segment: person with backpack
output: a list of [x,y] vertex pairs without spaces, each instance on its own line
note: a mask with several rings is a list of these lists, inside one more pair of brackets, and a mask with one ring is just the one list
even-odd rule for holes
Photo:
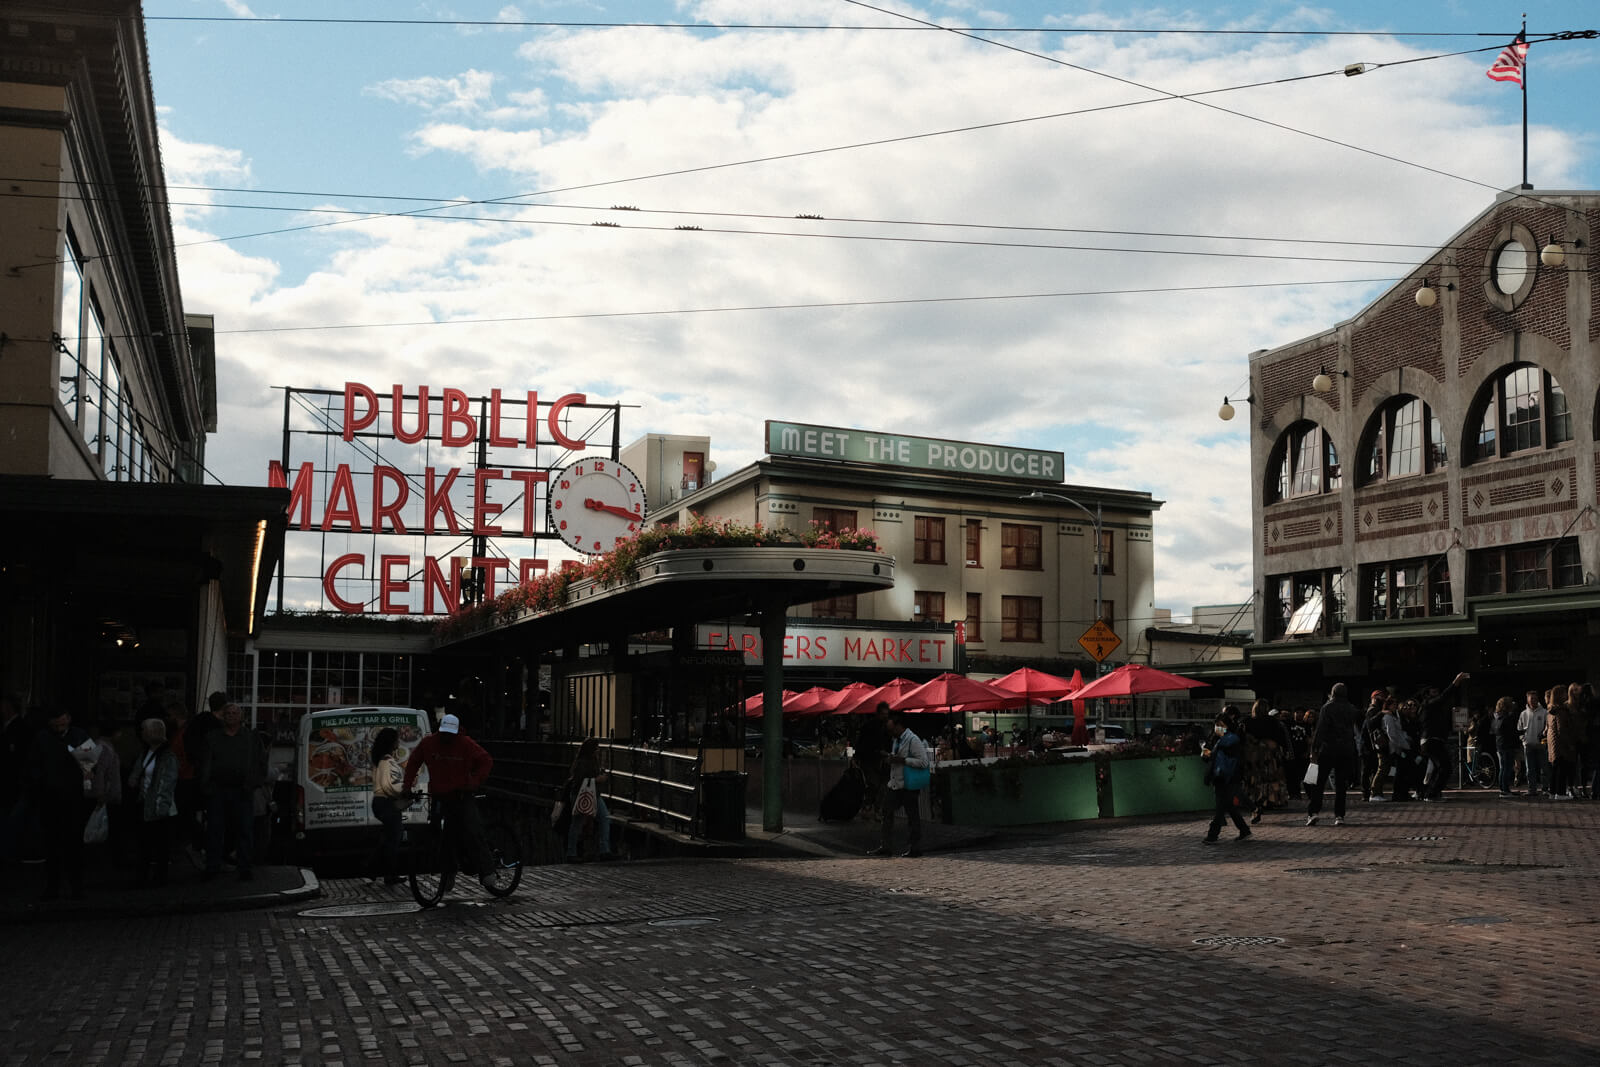
[[1388,695],[1386,690],[1378,689],[1372,691],[1369,698],[1369,705],[1362,719],[1358,740],[1361,765],[1359,778],[1363,801],[1370,801],[1373,793],[1372,784],[1376,778],[1377,770],[1381,760],[1381,751],[1374,736],[1375,728],[1381,735],[1383,708]]
[[1242,814],[1243,803],[1240,791],[1243,768],[1243,742],[1237,730],[1239,710],[1230,704],[1217,717],[1213,726],[1213,736],[1202,749],[1202,755],[1208,762],[1207,780],[1214,790],[1215,802],[1214,813],[1202,843],[1213,844],[1218,842],[1221,828],[1230,818],[1238,832],[1235,840],[1244,841],[1253,835]]
[[1374,691],[1374,705],[1362,723],[1363,740],[1372,754],[1372,769],[1363,784],[1364,798],[1371,802],[1386,802],[1390,798],[1384,794],[1395,764],[1392,757],[1387,723],[1389,718],[1398,716],[1398,700],[1380,691]]

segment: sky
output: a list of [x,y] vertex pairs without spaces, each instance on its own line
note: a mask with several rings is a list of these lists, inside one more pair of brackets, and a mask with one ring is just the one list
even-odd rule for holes
[[[1353,316],[1521,179],[1521,92],[1484,75],[1527,11],[1530,36],[1600,27],[1593,2],[1214,3],[1193,7],[1015,3],[918,5],[718,0],[676,3],[146,0],[147,34],[186,310],[216,316],[220,412],[207,467],[227,484],[265,484],[268,460],[279,455],[284,385],[338,389],[347,381],[568,394],[623,404],[623,443],[650,432],[707,435],[721,474],[760,458],[767,418],[1063,451],[1069,484],[1146,491],[1166,503],[1155,516],[1156,604],[1183,619],[1194,605],[1242,602],[1252,594],[1248,419],[1218,420],[1221,399],[1246,394],[1249,352],[1295,341]],[[1591,101],[1600,97],[1600,40],[1536,42],[1529,58],[1530,182],[1538,189],[1600,188]],[[406,25],[291,21],[295,19],[416,20]]]

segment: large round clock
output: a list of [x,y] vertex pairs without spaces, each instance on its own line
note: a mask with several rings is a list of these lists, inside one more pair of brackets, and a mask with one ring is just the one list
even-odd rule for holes
[[606,552],[641,529],[646,515],[646,500],[642,481],[625,465],[611,460],[590,458],[579,461],[552,475],[547,494],[547,508],[551,527],[566,544],[581,552],[595,554]]

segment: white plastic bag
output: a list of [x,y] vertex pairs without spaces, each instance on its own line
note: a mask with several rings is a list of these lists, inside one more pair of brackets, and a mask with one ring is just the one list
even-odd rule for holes
[[595,780],[591,778],[584,778],[577,792],[573,807],[574,814],[580,816],[594,816],[598,810],[596,800],[597,794]]
[[1309,762],[1305,775],[1303,779],[1303,784],[1309,786],[1316,786],[1319,774],[1319,768],[1317,762]]
[[96,806],[85,826],[83,837],[83,843],[87,845],[93,845],[105,843],[108,838],[109,826],[106,806],[102,803]]

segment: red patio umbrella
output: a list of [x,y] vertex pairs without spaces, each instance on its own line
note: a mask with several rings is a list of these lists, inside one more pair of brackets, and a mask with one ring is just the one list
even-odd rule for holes
[[1083,686],[1080,671],[1073,680],[1064,679],[1030,667],[1024,667],[989,683],[996,688],[1027,698],[1028,703],[1051,703]]
[[1025,699],[1027,721],[1025,726],[1031,736],[1031,708],[1034,703],[1050,703],[1082,687],[1083,683],[1080,671],[1070,681],[1029,667],[1023,667],[991,683],[997,688],[1012,692]]
[[872,687],[866,692],[857,691],[856,695],[846,701],[841,702],[835,709],[835,714],[852,714],[858,712],[874,712],[878,703],[883,700],[891,703],[900,696],[916,688],[918,683],[901,677],[897,677],[879,686]]
[[1072,694],[1075,700],[1087,700],[1107,697],[1130,696],[1143,693],[1175,691],[1205,686],[1209,683],[1173,674],[1141,664],[1129,663],[1091,682]]
[[838,689],[838,698],[830,713],[836,715],[845,715],[855,711],[857,703],[867,698],[869,694],[877,693],[879,687],[863,682],[852,682]]
[[816,686],[790,697],[785,698],[783,708],[784,714],[820,714],[833,709],[838,694],[833,690],[820,686]]
[[[748,717],[757,718],[764,716],[764,694],[758,693],[745,700],[743,705],[745,713]],[[787,700],[799,694],[786,689],[782,691],[783,699]]]
[[945,673],[911,690],[889,704],[892,710],[951,709],[959,705],[968,710],[987,710],[1015,706],[1016,695],[959,674]]

